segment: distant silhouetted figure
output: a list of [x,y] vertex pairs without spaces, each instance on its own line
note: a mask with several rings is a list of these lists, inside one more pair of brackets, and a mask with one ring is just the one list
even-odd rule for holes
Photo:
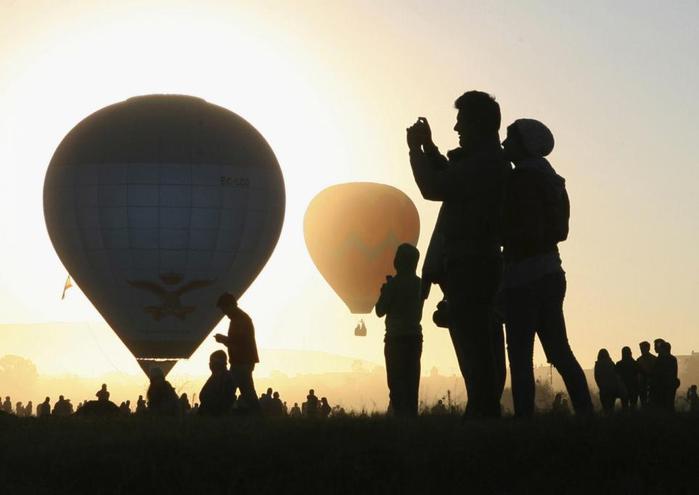
[[40,404],[37,407],[37,417],[47,417],[51,415],[51,411],[50,398],[46,397],[44,401]]
[[326,397],[322,397],[321,400],[319,410],[319,414],[321,418],[328,418],[332,410],[331,406],[330,406]]
[[671,354],[671,344],[658,338],[656,342],[656,351],[658,354],[651,379],[651,400],[654,406],[662,410],[670,412],[674,412],[675,408],[675,399],[676,391],[680,384],[678,377],[678,366],[676,357]]
[[189,414],[191,410],[191,406],[188,397],[186,393],[182,393],[179,398],[179,402],[180,412],[181,414],[185,415]]
[[697,392],[697,385],[692,384],[687,391],[686,398],[689,408],[690,413],[695,413],[699,412],[699,396]]
[[256,414],[260,413],[260,406],[255,389],[252,375],[255,365],[259,360],[255,338],[254,328],[251,318],[238,307],[236,298],[231,294],[225,293],[218,298],[217,307],[230,318],[229,332],[227,336],[218,333],[215,337],[216,341],[227,346],[230,365],[230,371],[235,387],[240,390],[240,401],[249,412]]
[[650,353],[650,342],[644,341],[639,344],[641,354],[636,361],[638,366],[639,374],[639,397],[642,408],[648,406],[650,402],[650,392],[651,380],[656,359],[656,356]]
[[606,349],[600,349],[594,369],[595,380],[599,389],[600,399],[604,412],[609,414],[613,412],[616,399],[626,400],[627,394],[623,382],[617,373],[615,365]]
[[552,414],[559,415],[566,415],[569,413],[567,400],[564,398],[564,394],[559,392],[555,395],[551,410]]
[[290,413],[290,417],[295,418],[301,417],[302,413],[298,403],[294,403],[294,406],[291,408]]
[[104,402],[109,401],[110,395],[109,391],[107,390],[107,386],[106,384],[102,384],[101,388],[96,394],[98,401]]
[[268,388],[265,393],[260,396],[259,402],[261,410],[264,415],[271,415],[271,405],[272,401],[273,389],[272,388]]
[[119,407],[120,412],[122,415],[129,416],[131,413],[130,405],[130,401],[128,400],[123,402],[122,402]]
[[15,412],[16,416],[21,417],[23,417],[25,414],[23,403],[20,401],[16,403],[15,408]]
[[73,407],[69,400],[66,400],[63,395],[59,395],[59,400],[55,403],[53,408],[52,415],[59,417],[65,417],[70,416],[73,412]]
[[566,282],[557,244],[567,239],[570,207],[564,179],[557,174],[545,157],[554,149],[554,138],[549,129],[539,121],[521,118],[509,126],[503,146],[506,156],[515,164],[510,176],[504,211],[504,248],[505,266],[503,281],[508,347],[515,415],[521,417],[533,416],[535,405],[535,382],[533,370],[534,335],[538,335],[548,361],[557,369],[564,381],[576,413],[592,413],[592,404],[585,376],[569,345],[563,311]]
[[318,416],[319,402],[318,398],[315,394],[314,390],[310,388],[307,398],[306,402],[304,404],[305,406],[304,411],[304,415],[310,418],[314,418]]
[[235,400],[235,385],[232,377],[227,368],[227,357],[225,351],[219,350],[214,352],[210,355],[209,366],[211,374],[204,385],[199,395],[200,402],[199,415],[220,416],[230,413]]
[[137,402],[135,413],[141,415],[139,414],[143,414],[147,412],[147,404],[145,400],[142,395],[139,395]]
[[444,415],[448,413],[448,411],[445,405],[444,404],[443,400],[439,399],[436,404],[432,407],[431,412],[434,415]]
[[122,412],[119,407],[113,402],[109,400],[101,400],[97,400],[85,401],[76,413],[76,415],[86,417],[112,417],[122,415]]
[[25,415],[26,417],[30,417],[32,416],[34,412],[33,409],[33,405],[32,401],[28,401],[28,402],[25,408]]
[[4,413],[13,414],[13,410],[12,403],[10,396],[6,396],[5,400],[2,405],[2,409]]
[[632,352],[630,347],[622,347],[622,359],[616,363],[616,371],[624,383],[627,393],[627,399],[622,401],[622,408],[627,408],[636,409],[638,398],[639,376],[639,368],[637,362],[632,356]]
[[279,392],[275,392],[270,400],[269,409],[269,415],[273,417],[281,417],[286,415],[284,410],[285,406],[281,401]]
[[150,384],[147,393],[147,400],[148,412],[151,414],[169,416],[177,416],[179,409],[179,399],[172,385],[167,381],[161,368],[157,367],[152,367],[149,372]]
[[462,374],[467,385],[468,399],[465,416],[500,417],[500,398],[504,384],[505,370],[502,331],[494,316],[494,298],[500,284],[502,270],[501,239],[501,218],[506,182],[510,169],[500,146],[498,133],[501,118],[499,105],[489,94],[470,90],[456,100],[457,117],[454,129],[459,135],[459,148],[449,152],[445,158],[433,143],[429,124],[423,117],[406,131],[411,165],[416,183],[425,199],[442,202],[435,233],[440,241],[442,254],[433,265],[446,267],[432,282],[442,286],[449,305],[449,330]]
[[387,276],[387,281],[381,288],[380,296],[375,306],[377,317],[386,316],[386,331],[384,339],[384,351],[390,402],[396,416],[417,416],[420,363],[423,342],[421,322],[423,303],[420,278],[415,274],[419,257],[418,249],[409,244],[400,244],[394,257],[395,276]]

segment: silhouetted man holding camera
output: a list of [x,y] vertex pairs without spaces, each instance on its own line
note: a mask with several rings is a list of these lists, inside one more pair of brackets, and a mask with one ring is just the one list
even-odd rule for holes
[[466,417],[499,417],[501,385],[504,374],[504,353],[501,335],[496,330],[493,312],[493,300],[499,286],[502,273],[501,234],[500,220],[507,178],[510,168],[501,148],[498,134],[501,118],[499,104],[487,93],[469,90],[456,100],[457,120],[454,130],[459,134],[460,147],[449,152],[446,158],[440,154],[432,139],[430,127],[426,119],[421,118],[407,130],[407,140],[410,151],[410,161],[416,183],[425,199],[443,203],[438,222],[444,245],[444,277],[440,284],[444,288],[449,305],[449,327],[452,340],[469,393]]

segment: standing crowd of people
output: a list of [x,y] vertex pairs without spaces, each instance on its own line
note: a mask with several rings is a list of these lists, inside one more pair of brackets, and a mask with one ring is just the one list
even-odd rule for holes
[[[210,374],[199,394],[199,403],[191,404],[186,393],[178,395],[175,389],[167,380],[161,368],[154,366],[149,371],[150,382],[145,398],[141,395],[137,399],[134,415],[172,416],[197,415],[206,416],[247,415],[277,417],[289,416],[294,417],[327,418],[334,412],[343,411],[340,407],[333,411],[326,397],[318,398],[312,388],[301,408],[295,403],[290,412],[278,393],[269,388],[257,399],[252,373],[259,360],[252,320],[237,304],[237,299],[227,292],[218,299],[217,306],[230,320],[228,335],[217,334],[215,338],[217,342],[224,344],[228,352],[221,349],[211,353],[209,361]],[[81,402],[75,411],[71,402],[62,395],[52,408],[49,396],[37,408],[37,417],[58,416],[69,416],[75,413],[80,416],[112,416],[132,414],[130,401],[124,401],[118,406],[110,400],[110,393],[105,383],[96,394],[96,400]],[[20,401],[13,412],[11,400],[8,396],[2,406],[4,412],[21,416],[32,415],[31,401],[26,407]]]
[[[605,412],[613,412],[616,401],[620,401],[623,409],[636,409],[639,404],[643,408],[652,408],[671,412],[675,410],[676,392],[680,385],[677,360],[671,353],[671,344],[660,338],[654,340],[654,356],[650,350],[650,343],[646,341],[639,343],[640,356],[634,360],[631,347],[622,347],[620,360],[614,364],[607,349],[600,349],[594,369],[594,376],[599,389],[600,401]],[[696,386],[692,385],[687,394],[687,401],[691,411],[697,411]]]

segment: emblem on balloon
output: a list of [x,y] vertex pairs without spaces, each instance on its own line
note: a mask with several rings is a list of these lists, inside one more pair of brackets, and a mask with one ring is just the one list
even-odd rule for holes
[[275,247],[283,223],[285,200],[283,177],[275,155],[263,137],[244,119],[225,109],[193,97],[173,95],[152,95],[130,99],[104,108],[87,117],[68,133],[57,149],[48,168],[44,186],[44,212],[50,239],[68,272],[143,367],[150,370],[155,360],[168,364],[190,356],[223,316],[214,304],[221,293],[228,292],[240,297],[263,268]]
[[[157,322],[164,316],[172,315],[180,319],[185,319],[187,315],[197,309],[193,306],[183,306],[180,299],[183,295],[192,290],[209,286],[215,281],[211,280],[198,280],[192,281],[176,289],[170,289],[155,282],[145,280],[137,281],[133,281],[129,280],[128,283],[133,287],[145,290],[157,295],[163,303],[158,306],[147,306],[143,309],[151,315]],[[167,274],[159,277],[166,286],[174,286],[178,285],[183,276],[176,274]]]

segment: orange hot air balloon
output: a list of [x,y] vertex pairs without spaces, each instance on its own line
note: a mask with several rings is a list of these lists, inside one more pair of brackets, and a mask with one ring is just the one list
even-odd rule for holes
[[394,187],[376,183],[346,183],[332,186],[321,191],[309,204],[304,219],[304,234],[307,247],[312,259],[322,275],[353,313],[370,313],[379,297],[380,289],[387,275],[394,273],[393,261],[397,247],[402,243],[417,244],[419,233],[419,215],[415,206],[408,196]]

